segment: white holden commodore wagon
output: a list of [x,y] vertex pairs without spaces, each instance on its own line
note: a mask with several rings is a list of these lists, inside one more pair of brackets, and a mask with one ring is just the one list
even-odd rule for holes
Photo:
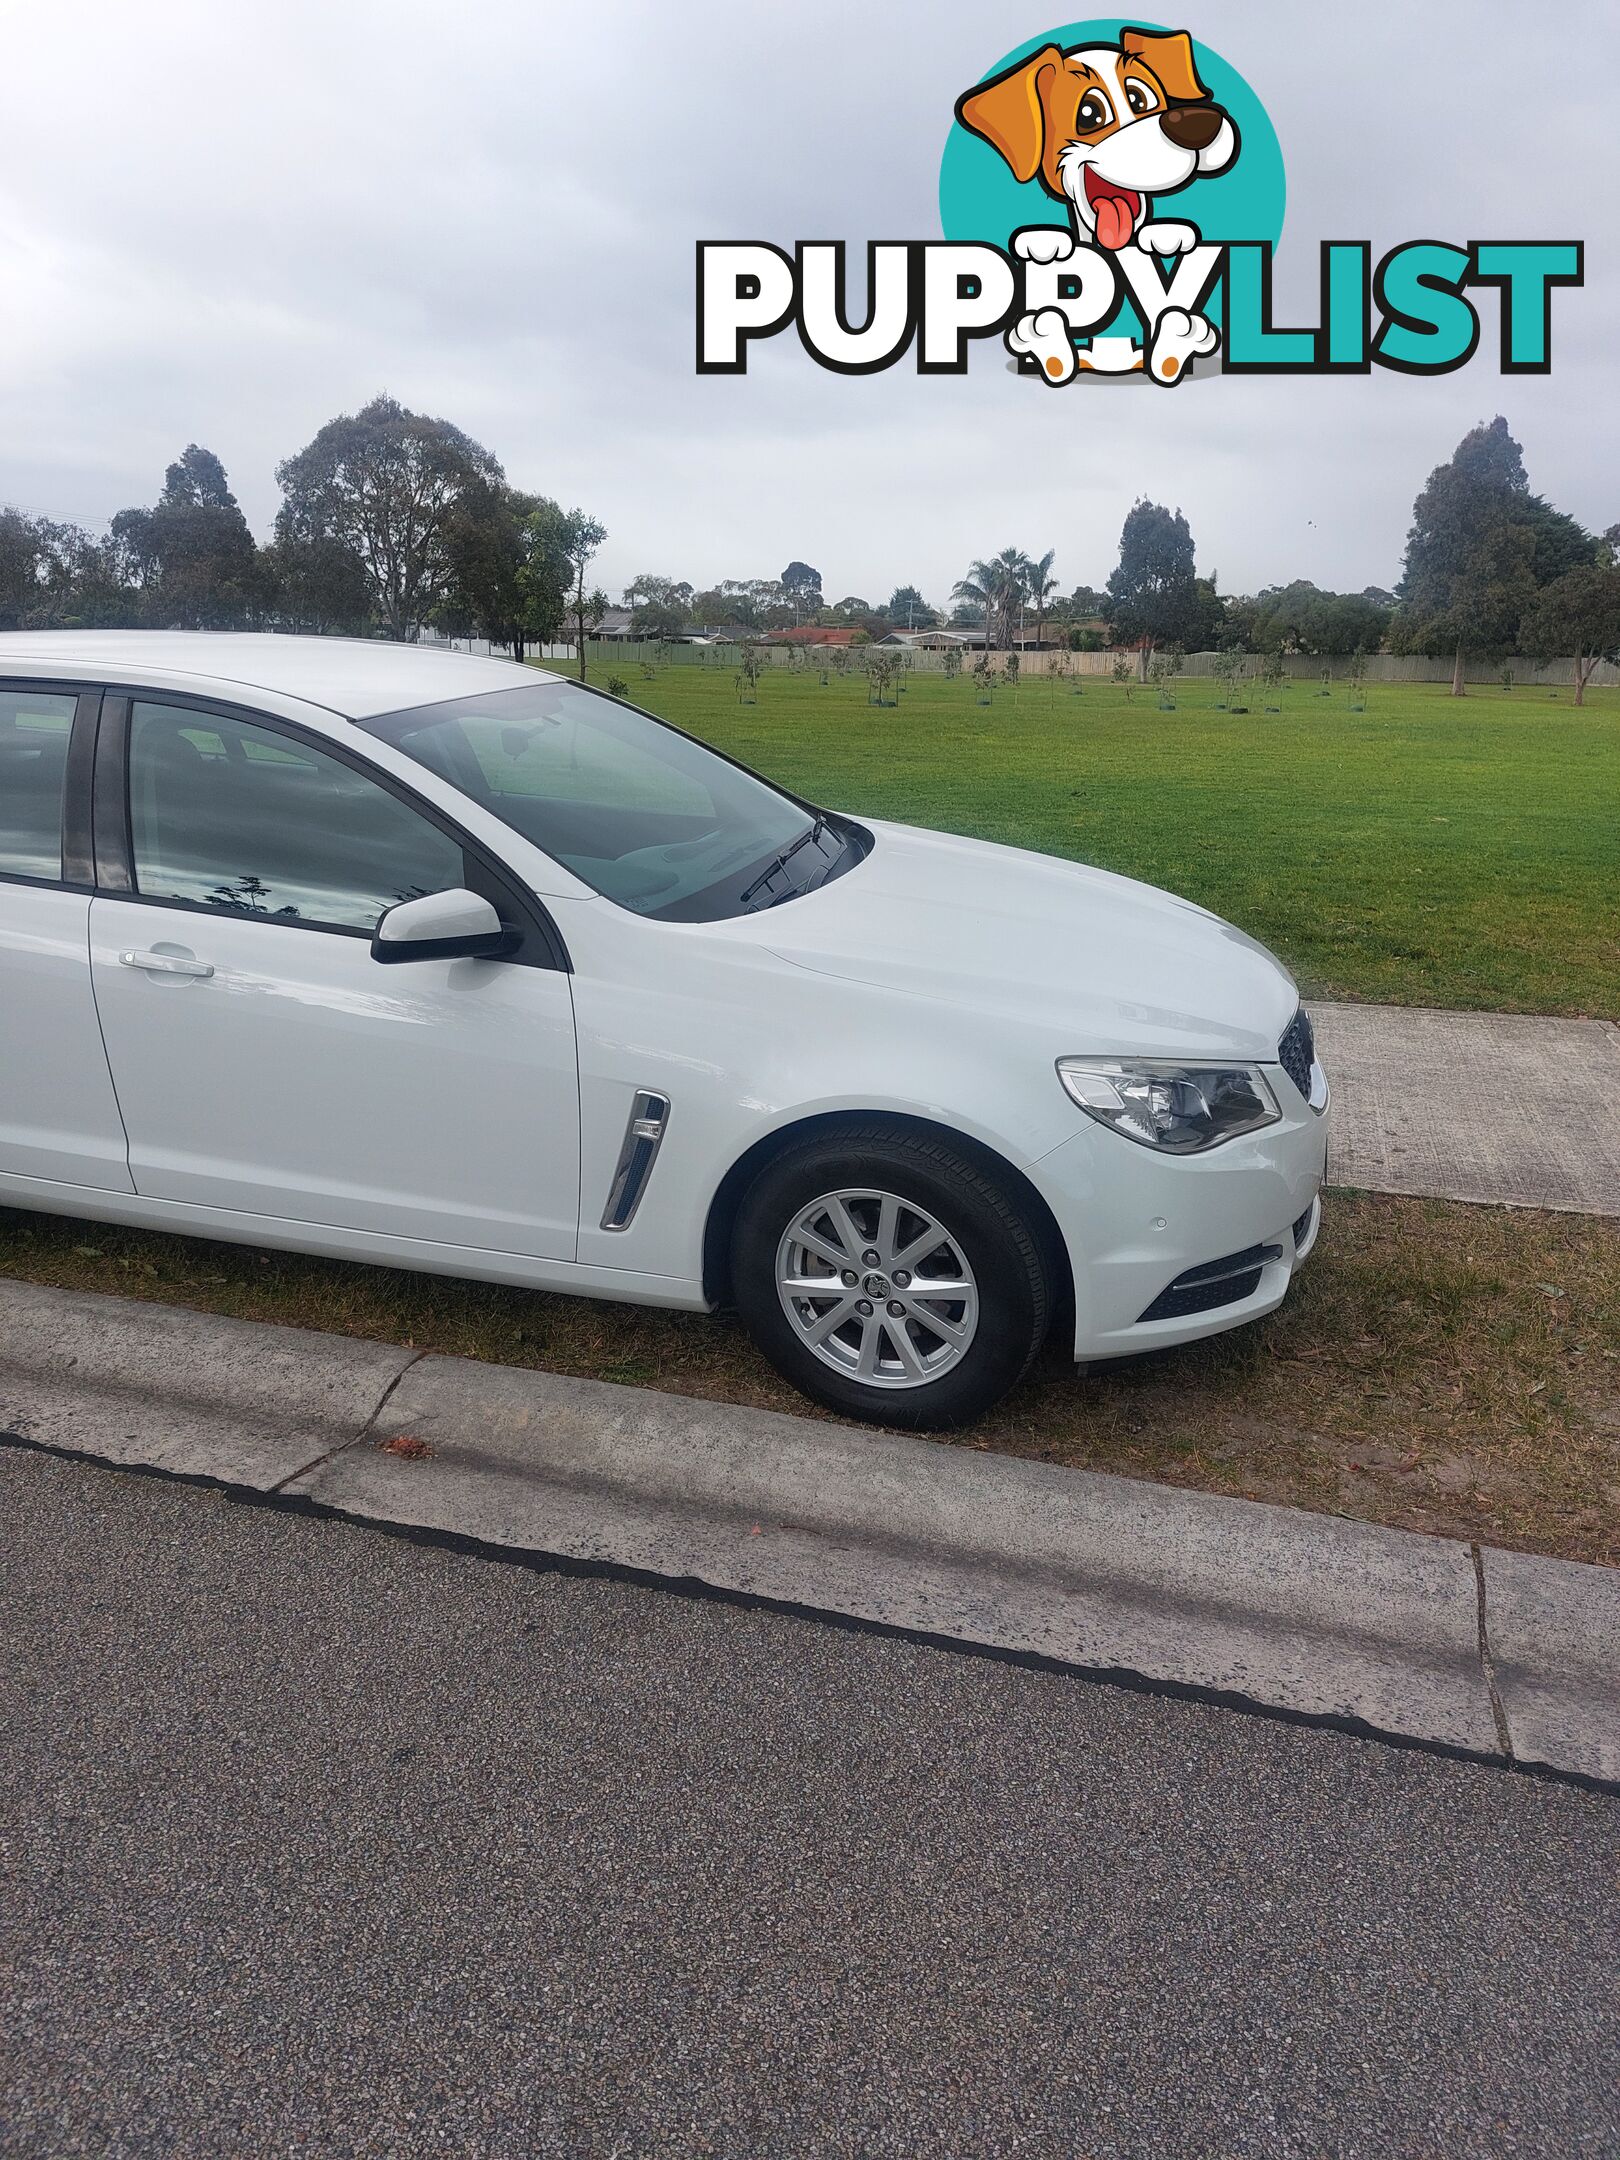
[[384,643],[202,632],[0,636],[0,1201],[28,1208],[633,1302],[740,1312],[763,1353],[800,1389],[846,1414],[926,1430],[973,1418],[1016,1382],[1055,1325],[1083,1363],[1185,1342],[1275,1308],[1317,1235],[1329,1094],[1290,976],[1265,949],[1197,906],[1085,866],[816,808],[630,705],[532,668]]

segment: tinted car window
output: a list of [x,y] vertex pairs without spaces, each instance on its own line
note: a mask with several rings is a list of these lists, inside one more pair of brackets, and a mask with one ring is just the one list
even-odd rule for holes
[[365,775],[298,740],[229,716],[141,702],[132,708],[130,745],[130,806],[136,889],[145,897],[191,901],[228,912],[370,932],[389,906],[464,883],[461,847]]
[[0,873],[57,881],[62,874],[61,839],[63,789],[69,736],[76,704],[73,696],[22,691],[0,692]]

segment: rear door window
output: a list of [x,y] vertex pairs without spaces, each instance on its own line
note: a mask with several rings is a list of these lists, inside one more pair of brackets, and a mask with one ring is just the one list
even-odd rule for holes
[[24,690],[0,690],[0,875],[54,882],[62,877],[62,813],[68,744],[77,700],[72,695]]

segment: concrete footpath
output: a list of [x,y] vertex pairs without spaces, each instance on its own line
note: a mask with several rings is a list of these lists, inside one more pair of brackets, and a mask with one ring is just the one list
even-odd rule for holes
[[1609,1022],[1363,1005],[1309,1003],[1320,1049],[1335,1094],[1329,1175],[1333,1184],[1379,1191],[1620,1216],[1620,1030]]
[[0,1281],[0,1431],[24,1443],[138,1469],[215,1481],[244,1496],[549,1562],[622,1571],[1383,1734],[1620,1785],[1620,1574],[1130,1480],[1051,1468],[933,1442],[144,1304]]

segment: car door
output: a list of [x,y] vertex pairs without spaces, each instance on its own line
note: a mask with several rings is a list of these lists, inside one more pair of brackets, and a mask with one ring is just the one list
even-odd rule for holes
[[[141,1196],[448,1247],[571,1261],[577,1237],[579,1130],[574,1018],[566,963],[537,904],[438,812],[341,745],[278,720],[164,694],[108,698],[98,741],[95,796],[98,893],[90,915],[94,991],[129,1144],[129,1171]],[[371,937],[381,914],[396,901],[471,883],[520,934],[511,958],[432,958],[386,967],[372,958]]]
[[[91,869],[88,846],[89,772],[99,695],[57,685],[0,684],[0,1178],[132,1192],[126,1144],[97,1022],[88,954]],[[27,1204],[27,1187],[6,1184],[6,1196]]]

